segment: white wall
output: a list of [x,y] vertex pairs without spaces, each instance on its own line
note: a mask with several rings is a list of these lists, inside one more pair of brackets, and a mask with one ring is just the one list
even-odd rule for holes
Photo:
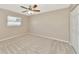
[[40,34],[46,36],[53,37],[51,38],[56,38],[60,40],[69,41],[69,9],[60,9],[62,10],[58,10],[45,13],[37,15],[31,16],[30,19],[30,32],[36,34]]
[[[0,40],[2,40],[4,38],[10,38],[8,37],[19,35],[24,33],[28,33],[28,17],[14,12],[2,9],[0,9]],[[22,25],[18,27],[8,27],[7,24],[7,16],[12,16],[21,17],[22,19]]]

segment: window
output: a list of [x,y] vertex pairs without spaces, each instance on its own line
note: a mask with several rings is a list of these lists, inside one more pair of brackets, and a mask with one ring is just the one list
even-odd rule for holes
[[20,17],[8,16],[7,23],[8,26],[20,26],[21,24],[21,18]]

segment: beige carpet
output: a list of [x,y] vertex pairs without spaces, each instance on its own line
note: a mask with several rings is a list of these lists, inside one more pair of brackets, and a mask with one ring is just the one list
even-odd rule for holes
[[31,35],[25,35],[11,39],[0,42],[0,53],[3,54],[71,54],[75,53],[72,47],[69,45],[68,44],[53,40],[40,37]]

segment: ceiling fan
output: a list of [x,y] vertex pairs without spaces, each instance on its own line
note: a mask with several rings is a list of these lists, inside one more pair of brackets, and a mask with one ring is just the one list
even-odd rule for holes
[[28,12],[30,15],[32,11],[33,12],[40,12],[40,10],[39,9],[35,9],[39,6],[35,4],[36,5],[30,5],[27,7],[23,6],[19,6],[24,9],[26,10],[21,12],[24,12],[22,13]]

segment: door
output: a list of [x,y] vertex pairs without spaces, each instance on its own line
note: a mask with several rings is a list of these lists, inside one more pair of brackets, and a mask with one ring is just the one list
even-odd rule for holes
[[78,11],[78,7],[76,8],[71,12],[70,17],[70,41],[76,52],[79,53],[78,45],[79,37],[79,18]]

